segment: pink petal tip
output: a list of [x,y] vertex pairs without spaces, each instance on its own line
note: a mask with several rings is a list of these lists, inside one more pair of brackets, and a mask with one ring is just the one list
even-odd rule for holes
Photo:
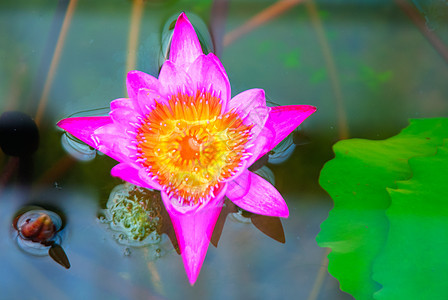
[[183,66],[186,70],[190,64],[199,56],[203,54],[201,46],[198,38],[194,29],[192,25],[183,11],[178,18],[175,26],[171,43],[170,51],[169,60],[178,65]]
[[215,225],[222,208],[224,200],[223,196],[225,192],[225,187],[216,198],[210,199],[210,201],[203,204],[200,208],[187,211],[183,211],[173,204],[171,199],[162,191],[162,198],[173,224],[179,245],[187,276],[191,285],[194,285],[200,272],[204,260],[210,243],[210,239]]
[[63,129],[80,140],[92,147],[97,149],[97,146],[92,138],[93,134],[95,130],[106,125],[112,124],[112,119],[108,116],[97,116],[93,117],[81,117],[67,118],[62,120],[57,123],[57,126]]
[[247,170],[245,170],[238,178],[233,181],[228,183],[227,196],[232,202],[243,209],[256,214],[287,218],[289,215],[289,210],[283,198],[274,186],[258,175]]

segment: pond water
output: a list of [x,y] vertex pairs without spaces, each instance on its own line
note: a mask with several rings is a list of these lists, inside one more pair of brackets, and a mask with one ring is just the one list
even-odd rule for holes
[[[19,158],[0,152],[0,286],[4,299],[145,299],[353,299],[339,289],[339,282],[327,272],[327,249],[318,247],[315,238],[332,205],[332,200],[318,184],[319,173],[324,163],[333,157],[331,146],[338,140],[351,137],[382,139],[392,136],[408,125],[408,118],[448,116],[447,54],[448,26],[437,1],[334,1],[200,0],[96,1],[4,0],[0,4],[0,112],[21,111],[35,120],[39,131],[39,143],[36,152],[31,151],[34,145],[23,146],[34,153]],[[84,116],[106,114],[111,100],[125,96],[125,73],[133,68],[157,76],[166,51],[169,24],[184,10],[200,34],[205,47],[213,51],[220,57],[230,79],[233,95],[251,88],[264,88],[269,101],[278,105],[307,104],[316,106],[319,110],[303,123],[259,172],[273,181],[288,204],[290,217],[282,220],[285,243],[277,222],[261,221],[255,216],[230,210],[224,223],[217,247],[210,246],[195,287],[189,285],[181,258],[173,246],[172,229],[162,207],[153,204],[152,226],[164,234],[124,233],[110,225],[119,208],[117,191],[127,194],[132,188],[109,174],[116,161],[80,144],[56,127],[57,121],[75,114]],[[71,263],[67,270],[48,255],[32,255],[19,246],[13,221],[21,209],[32,205],[59,212],[63,217],[63,226],[53,241],[62,248]]]

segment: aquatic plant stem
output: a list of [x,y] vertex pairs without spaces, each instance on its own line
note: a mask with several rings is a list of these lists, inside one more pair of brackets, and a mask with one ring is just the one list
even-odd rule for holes
[[48,100],[49,94],[60,59],[63,49],[65,42],[66,37],[78,0],[70,0],[62,26],[53,56],[40,99],[35,117],[35,121],[38,127],[43,116]]
[[[143,4],[144,6],[143,0],[134,0],[132,6],[130,27],[129,29],[127,51],[127,57],[125,75],[130,71],[135,69],[137,60],[138,46],[140,27],[141,22],[143,13]],[[125,90],[125,94],[127,93]]]
[[[20,98],[21,92],[22,94],[21,81],[27,70],[27,65],[23,63],[19,63],[17,67],[12,76],[11,83],[9,87],[10,91],[8,95],[4,100],[5,102],[3,108],[0,107],[0,111],[9,111],[16,110],[19,104]],[[1,158],[1,152],[0,154],[0,160]]]
[[222,53],[223,45],[223,40],[225,32],[225,26],[227,18],[229,4],[229,0],[214,0],[211,8],[210,29],[213,44],[214,48],[214,52],[216,56],[221,57]]
[[404,0],[395,0],[395,2],[400,9],[405,13],[416,26],[429,42],[444,60],[448,64],[448,49],[441,39],[436,35],[434,31],[430,31],[427,27],[424,19],[414,8],[411,4]]
[[[322,49],[324,57],[334,93],[338,120],[338,133],[339,139],[347,139],[349,135],[346,112],[345,113],[343,98],[337,70],[332,53],[331,49],[327,40],[322,22],[319,16],[316,4],[312,1],[305,2],[305,4],[313,26]],[[322,258],[321,265],[310,293],[307,300],[316,300],[322,288],[325,278],[328,273],[328,256],[332,249],[326,248]]]
[[15,170],[19,165],[19,158],[17,157],[9,157],[7,162],[5,166],[2,168],[0,178],[0,194],[3,188],[12,176]]
[[347,139],[349,135],[349,132],[346,113],[344,107],[344,103],[337,68],[335,64],[332,52],[325,34],[323,25],[321,20],[319,16],[316,4],[312,1],[307,1],[305,4],[311,20],[311,22],[316,32],[317,37],[322,49],[324,58],[334,94],[337,114],[338,122],[338,134],[340,139]]
[[305,1],[306,0],[280,0],[260,12],[250,19],[245,23],[239,27],[228,33],[224,36],[223,43],[224,47],[228,46],[235,41],[251,31],[257,28],[263,24],[275,18],[284,13],[293,7]]
[[326,275],[327,277],[328,271],[328,259],[327,257],[331,250],[330,248],[326,248],[322,259],[321,266],[318,271],[316,278],[310,293],[307,299],[308,300],[314,300],[318,299],[319,293],[323,285]]
[[72,167],[75,165],[76,161],[71,155],[67,154],[66,154],[57,161],[44,173],[38,179],[34,185],[39,186],[49,184],[56,182],[58,178],[59,178],[67,171]]

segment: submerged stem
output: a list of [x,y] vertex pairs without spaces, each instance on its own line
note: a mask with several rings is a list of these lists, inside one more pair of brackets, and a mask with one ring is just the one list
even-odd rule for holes
[[230,32],[225,35],[223,41],[223,45],[224,47],[228,46],[235,41],[251,31],[259,27],[265,23],[271,20],[288,11],[288,10],[304,1],[305,0],[281,0],[271,5],[254,16],[241,26]]
[[70,0],[62,26],[54,52],[53,56],[42,93],[40,98],[39,103],[35,117],[35,123],[39,126],[41,120],[47,104],[49,94],[60,59],[63,49],[65,42],[66,37],[78,0]]
[[136,68],[137,57],[139,36],[140,28],[143,12],[143,0],[134,0],[133,2],[131,16],[131,21],[129,31],[129,35],[127,49],[127,57],[125,74],[132,70]]
[[317,37],[321,46],[329,75],[331,82],[332,87],[335,97],[337,114],[338,118],[338,133],[340,139],[344,139],[348,138],[349,134],[346,112],[345,111],[343,98],[337,69],[335,64],[333,55],[327,39],[325,35],[324,28],[321,20],[319,16],[316,4],[312,1],[308,1],[305,5],[307,9],[311,19],[311,21],[316,31]]
[[401,0],[395,0],[395,2],[400,9],[407,15],[416,26],[429,42],[445,61],[448,64],[448,51],[447,47],[443,42],[434,32],[429,30],[425,24],[425,20],[421,16],[407,1]]

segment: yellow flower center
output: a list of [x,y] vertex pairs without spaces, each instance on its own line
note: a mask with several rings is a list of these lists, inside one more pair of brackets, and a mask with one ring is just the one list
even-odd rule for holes
[[221,115],[222,106],[219,98],[208,92],[197,91],[195,95],[189,95],[181,93],[171,96],[167,103],[157,103],[152,111],[146,115],[137,133],[138,152],[141,163],[170,196],[178,199],[182,204],[191,205],[203,202],[214,196],[220,182],[224,181],[239,171],[245,158],[247,157],[246,146],[251,136],[250,132],[253,125],[246,125],[238,114],[234,110]]

